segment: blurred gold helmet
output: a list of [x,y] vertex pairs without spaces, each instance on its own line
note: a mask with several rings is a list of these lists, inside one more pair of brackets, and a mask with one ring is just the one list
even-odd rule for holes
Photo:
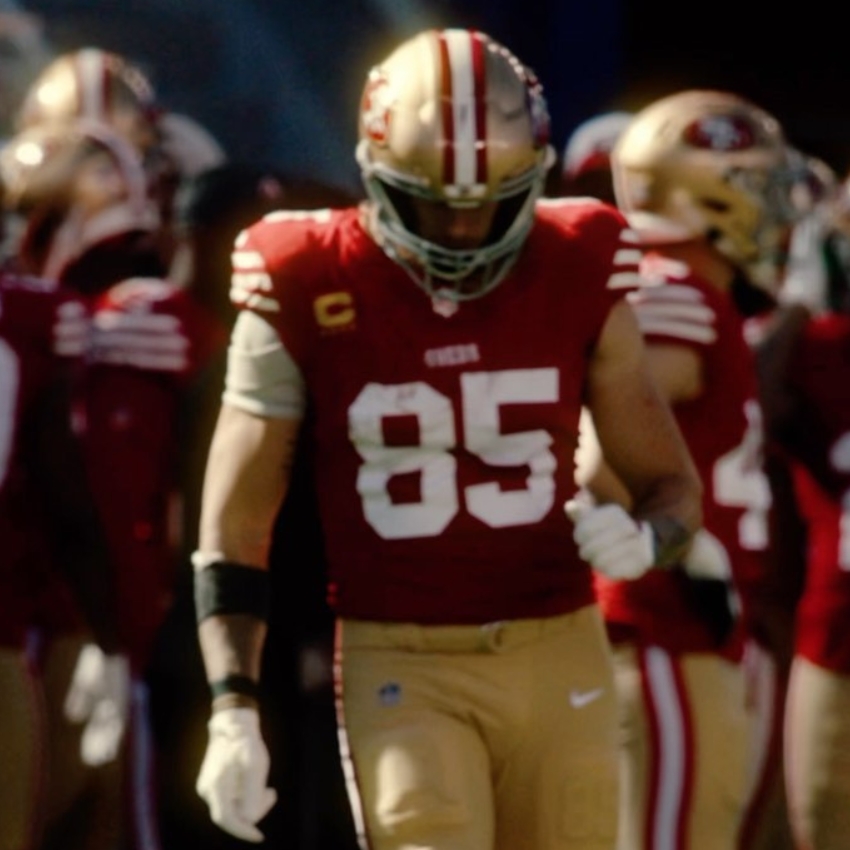
[[45,67],[30,86],[16,116],[16,128],[20,131],[41,124],[67,121],[82,118],[108,124],[144,154],[157,143],[156,121],[158,114],[155,91],[149,79],[138,67],[119,54],[88,46],[59,56]]
[[792,194],[801,177],[798,163],[777,119],[745,98],[732,93],[708,90],[686,90],[655,101],[637,113],[619,138],[611,156],[617,202],[635,228],[651,242],[675,242],[698,238],[705,238],[755,285],[775,292],[786,255],[790,226],[800,217]]
[[[427,291],[456,301],[479,296],[493,288],[507,273],[532,226],[535,201],[543,191],[546,174],[556,158],[549,141],[550,122],[542,88],[535,75],[504,47],[483,33],[464,29],[429,30],[409,39],[369,72],[362,95],[357,156],[366,190],[375,207],[374,231],[385,252],[402,266]],[[498,204],[493,226],[483,244],[474,248],[450,248],[420,236],[411,207],[413,197],[457,209],[475,209],[492,202]],[[481,278],[473,289],[460,283],[474,274]]]

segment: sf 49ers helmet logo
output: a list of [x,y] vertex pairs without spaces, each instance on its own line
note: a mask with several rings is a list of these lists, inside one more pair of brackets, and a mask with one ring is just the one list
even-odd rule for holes
[[364,134],[374,143],[380,145],[386,145],[388,141],[390,126],[392,98],[389,82],[385,75],[379,71],[373,70],[369,76],[364,90],[361,107],[361,118]]
[[748,149],[754,146],[757,140],[757,133],[751,122],[742,116],[722,115],[709,115],[695,121],[686,127],[683,133],[684,140],[693,147],[717,151],[739,151]]

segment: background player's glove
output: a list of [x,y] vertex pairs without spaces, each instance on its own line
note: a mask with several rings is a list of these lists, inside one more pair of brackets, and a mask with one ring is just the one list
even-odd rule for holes
[[196,785],[196,791],[208,804],[212,821],[227,832],[244,840],[259,843],[265,838],[256,825],[269,811],[277,800],[276,791],[266,786],[270,759],[260,731],[259,715],[256,709],[248,707],[230,707],[214,712],[208,724],[209,741]]
[[619,505],[615,504],[596,505],[585,499],[579,497],[567,502],[564,507],[566,514],[574,523],[574,539],[579,548],[579,555],[599,572],[615,580],[639,578],[653,566],[655,561],[654,531],[648,522],[636,520]]
[[685,572],[692,577],[702,579],[710,579],[728,582],[732,579],[731,563],[726,549],[718,538],[703,528],[695,533],[691,546],[682,563]]
[[85,724],[81,740],[81,757],[84,763],[91,766],[98,766],[113,761],[117,756],[124,736],[128,717],[130,697],[130,677],[128,659],[120,654],[106,655],[96,644],[87,644],[81,649],[64,704],[66,718],[73,723]]

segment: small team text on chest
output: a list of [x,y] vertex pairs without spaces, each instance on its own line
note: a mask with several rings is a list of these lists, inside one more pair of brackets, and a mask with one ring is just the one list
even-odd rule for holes
[[479,349],[476,343],[453,345],[427,350],[424,355],[425,365],[429,367],[438,367],[455,366],[478,362],[481,360]]

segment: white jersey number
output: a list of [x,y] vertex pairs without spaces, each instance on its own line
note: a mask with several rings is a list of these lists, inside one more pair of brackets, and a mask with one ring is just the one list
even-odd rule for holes
[[14,437],[16,412],[19,387],[19,364],[18,357],[12,348],[4,341],[0,339],[0,391],[3,397],[0,401],[0,487],[4,483],[8,470]]
[[747,428],[742,442],[716,462],[713,472],[713,494],[717,504],[728,507],[744,508],[744,512],[739,522],[739,542],[743,549],[753,551],[763,551],[768,545],[768,531],[767,514],[772,502],[772,498],[768,480],[763,468],[763,429],[760,408],[755,400],[745,402],[744,410],[747,421]]
[[[349,436],[363,460],[357,479],[357,490],[362,500],[365,518],[384,540],[435,536],[441,533],[462,508],[453,451],[458,445],[458,429],[450,399],[422,381],[398,385],[367,384],[349,408]],[[467,511],[492,528],[531,524],[543,518],[554,504],[556,458],[549,449],[553,437],[544,430],[500,434],[500,404],[552,403],[558,401],[558,372],[553,368],[461,373],[460,382],[463,424],[462,445],[489,467],[529,466],[525,489],[502,491],[497,480],[465,487],[462,494]],[[396,447],[387,445],[383,435],[382,420],[395,416],[416,417],[419,445]],[[420,473],[420,501],[399,505],[392,501],[388,487],[391,477],[407,473]]]

